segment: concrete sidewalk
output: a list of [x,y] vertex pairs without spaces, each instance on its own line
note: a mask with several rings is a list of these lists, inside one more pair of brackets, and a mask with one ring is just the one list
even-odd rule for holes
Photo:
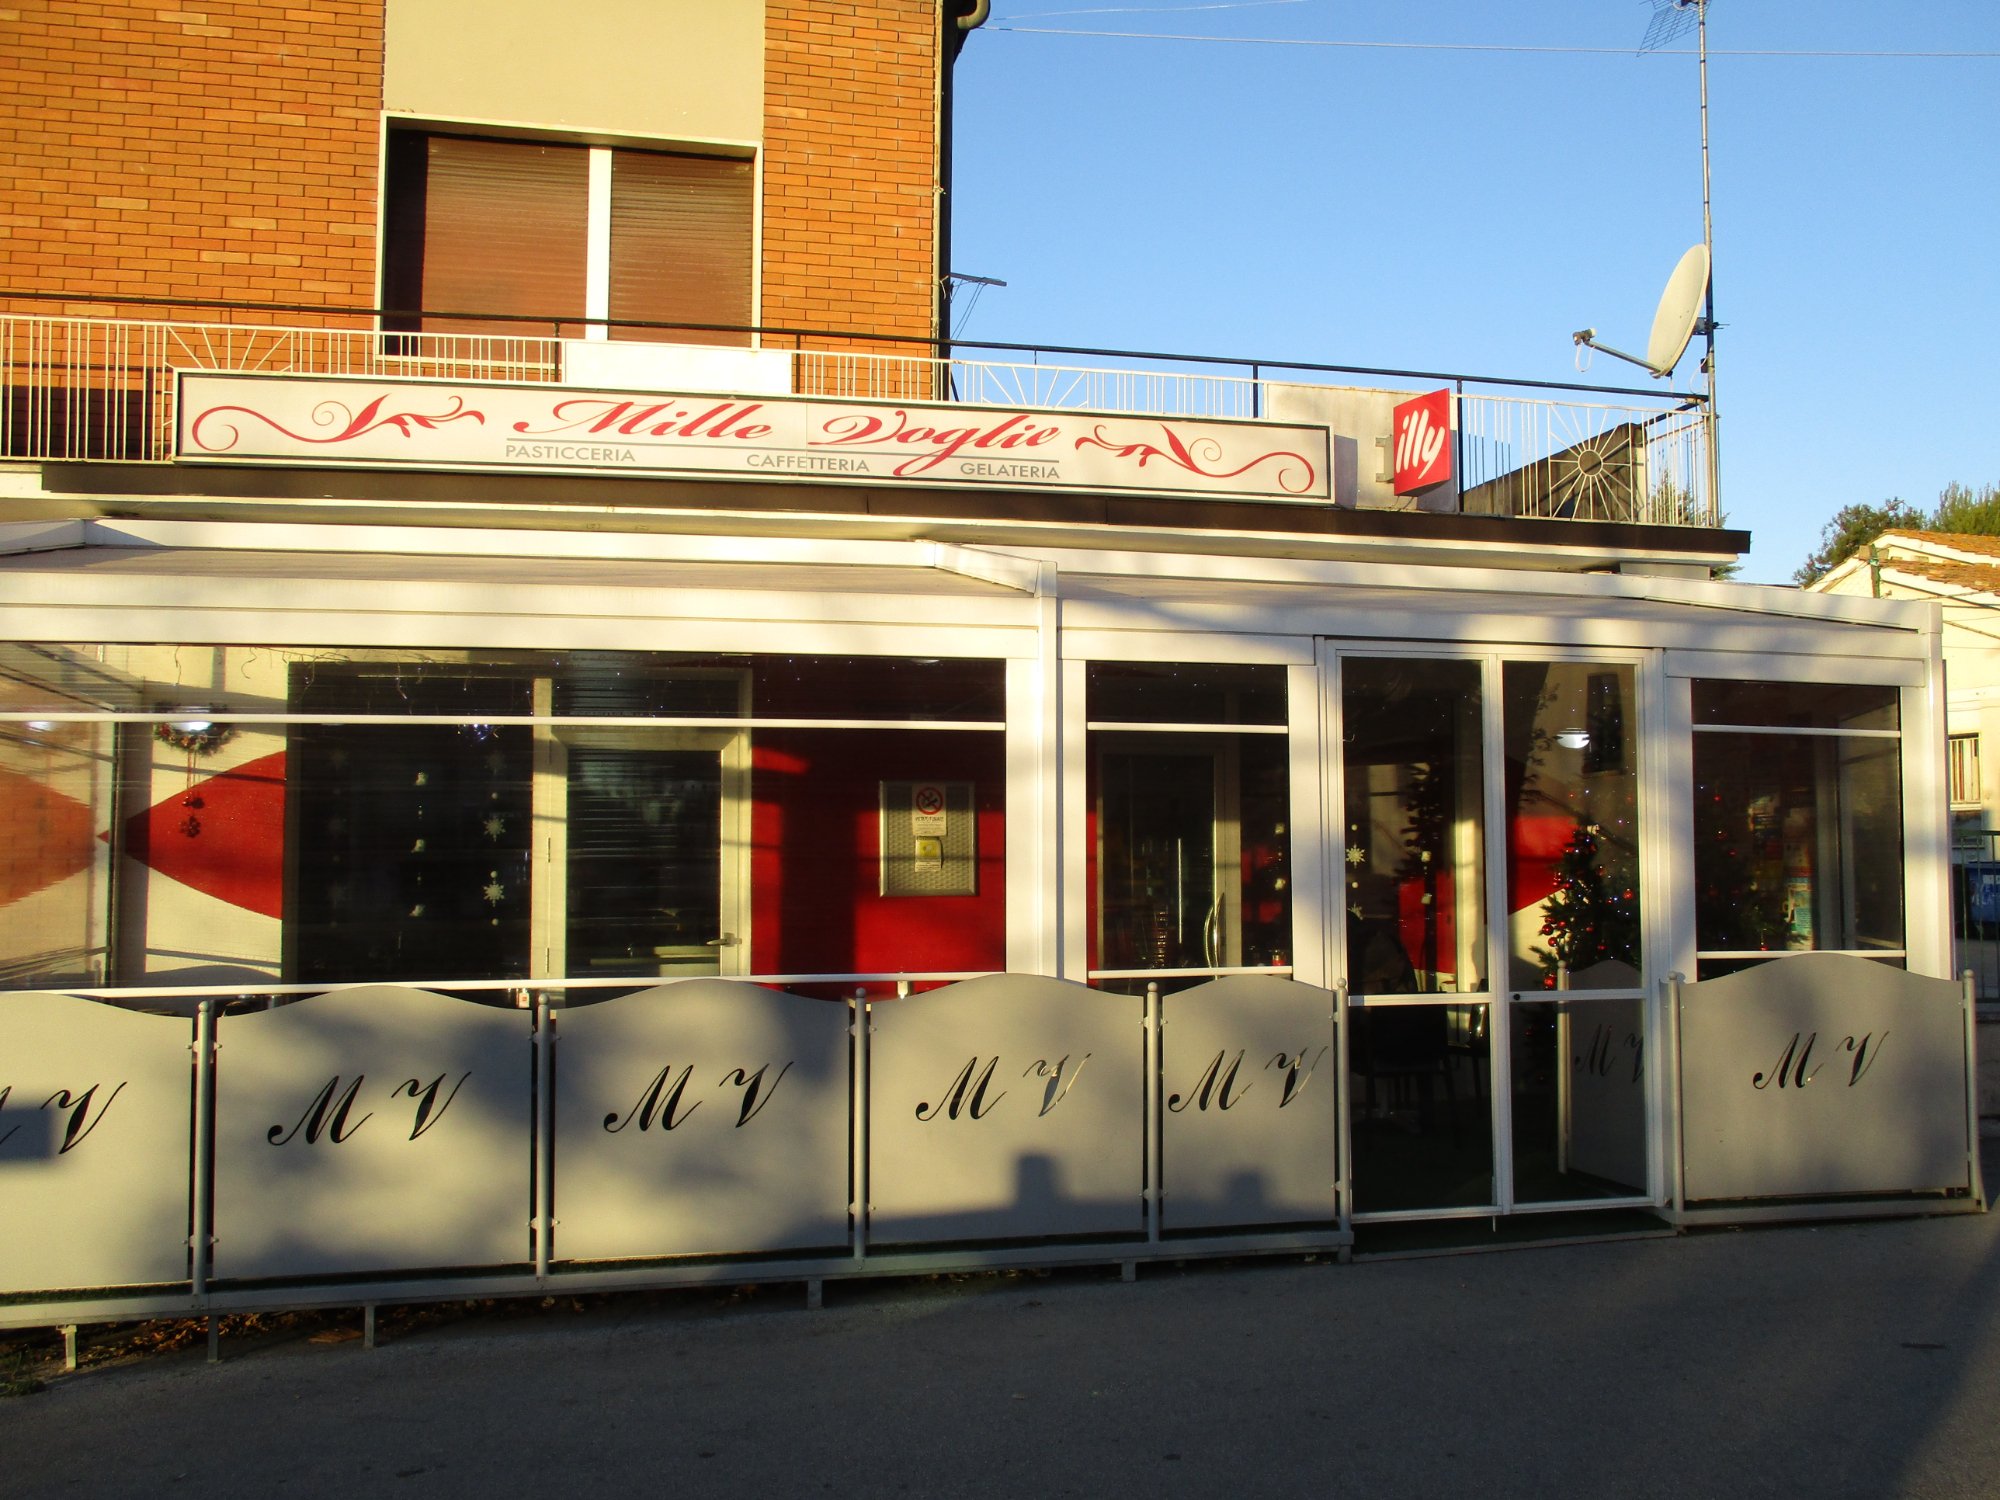
[[466,1320],[365,1348],[297,1339],[229,1354],[212,1368],[198,1348],[58,1380],[43,1394],[0,1402],[0,1491],[9,1496],[253,1496],[412,1492],[443,1498],[592,1491],[710,1495],[1341,1495],[1974,1497],[2000,1494],[2000,1215],[1768,1230],[1344,1266],[1286,1262],[1147,1271],[1131,1286],[1104,1272],[829,1287],[826,1309],[808,1313],[790,1287],[722,1306],[712,1297],[616,1301],[589,1313]]

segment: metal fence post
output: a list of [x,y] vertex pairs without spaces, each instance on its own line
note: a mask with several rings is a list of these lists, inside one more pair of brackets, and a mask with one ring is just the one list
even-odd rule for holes
[[1155,980],[1147,984],[1144,1012],[1145,1050],[1145,1180],[1144,1195],[1147,1206],[1147,1238],[1149,1244],[1158,1245],[1162,1235],[1163,1172],[1162,1167],[1163,1125],[1161,1112],[1162,1018],[1159,985]]
[[197,1008],[193,1084],[195,1093],[190,1242],[190,1289],[193,1307],[200,1311],[208,1302],[208,1276],[213,1244],[213,1227],[215,1000],[201,1000]]
[[869,1206],[869,1087],[871,1015],[865,989],[858,987],[850,1004],[850,1032],[853,1038],[853,1071],[850,1132],[852,1148],[851,1256],[857,1267],[865,1260]]
[[536,1102],[532,1233],[534,1246],[534,1273],[538,1281],[546,1281],[549,1271],[554,1222],[552,1215],[553,1123],[552,1090],[553,1056],[556,1040],[556,1017],[546,995],[539,997],[535,1005],[534,1058]]

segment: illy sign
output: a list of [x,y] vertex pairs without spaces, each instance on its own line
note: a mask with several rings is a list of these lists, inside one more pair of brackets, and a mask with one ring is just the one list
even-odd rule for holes
[[1450,436],[1455,427],[1455,411],[1451,390],[1442,389],[1407,400],[1393,408],[1394,470],[1393,492],[1398,495],[1417,494],[1449,481],[1453,476],[1454,447]]

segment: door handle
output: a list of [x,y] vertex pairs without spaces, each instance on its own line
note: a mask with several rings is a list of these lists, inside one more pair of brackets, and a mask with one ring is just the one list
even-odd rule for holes
[[715,938],[706,940],[705,946],[716,947],[732,947],[737,945],[739,940],[735,934],[725,932]]

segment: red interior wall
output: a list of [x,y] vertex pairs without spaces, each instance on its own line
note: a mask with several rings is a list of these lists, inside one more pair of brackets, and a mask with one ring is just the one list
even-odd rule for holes
[[[758,731],[753,744],[751,971],[755,973],[813,973],[999,970],[1005,968],[1004,743],[1000,734],[881,730],[841,731]],[[969,896],[884,897],[880,893],[879,850],[881,780],[969,781],[973,784],[977,835],[977,893]]]

